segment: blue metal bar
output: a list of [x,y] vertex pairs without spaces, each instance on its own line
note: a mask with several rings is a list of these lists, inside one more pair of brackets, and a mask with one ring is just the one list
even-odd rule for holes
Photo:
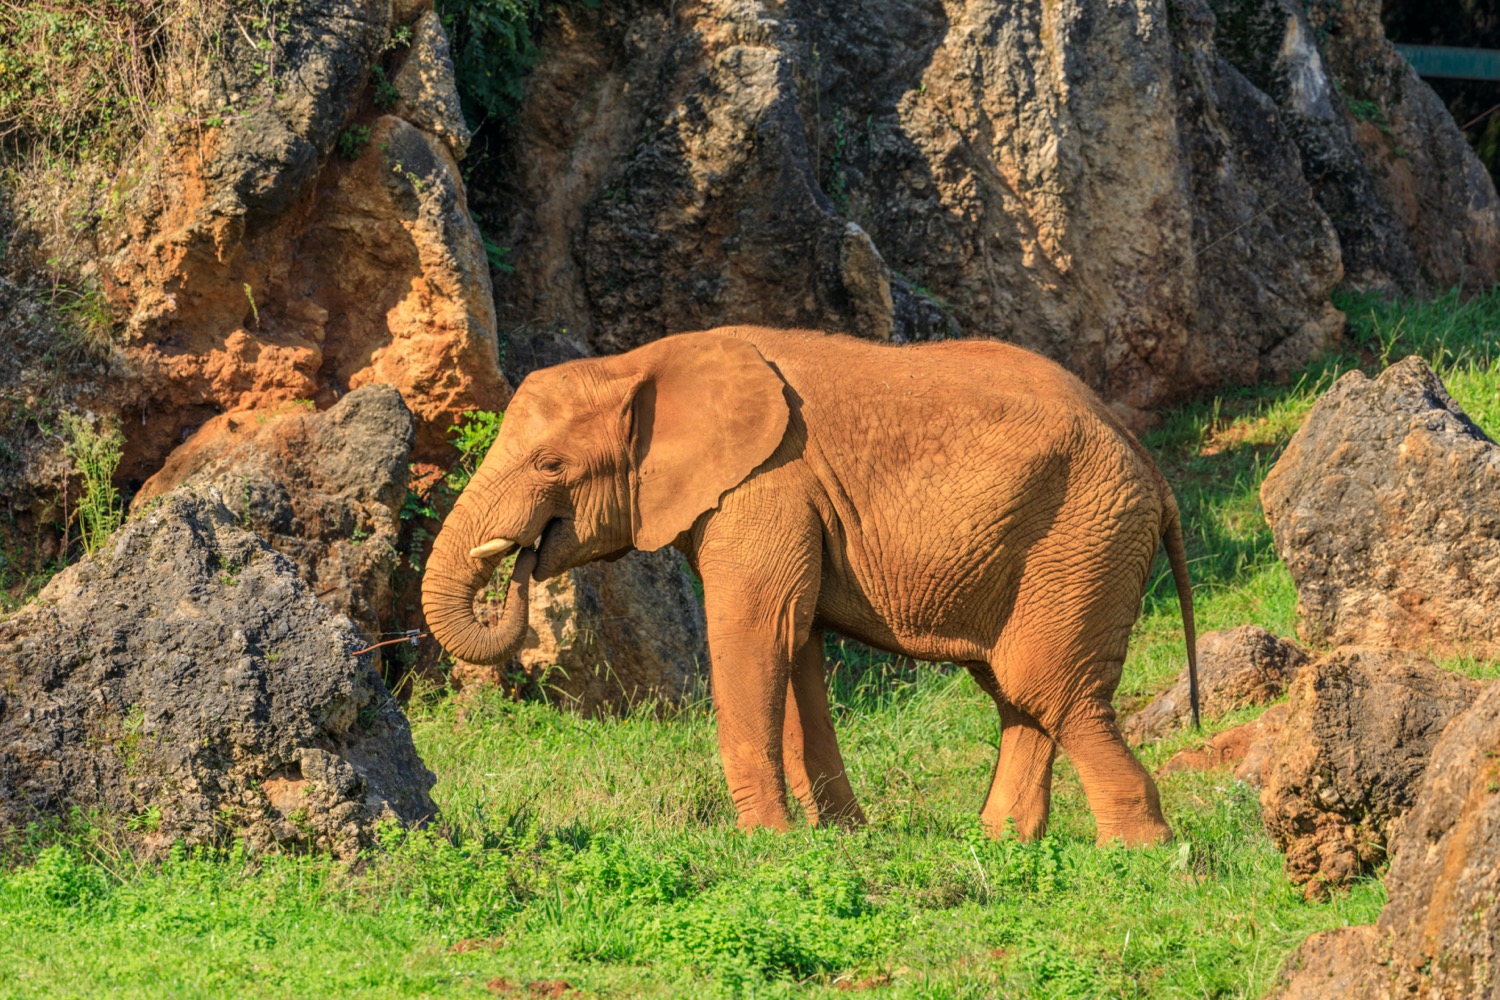
[[1396,48],[1413,66],[1420,76],[1478,80],[1500,80],[1500,50],[1442,46],[1397,44]]

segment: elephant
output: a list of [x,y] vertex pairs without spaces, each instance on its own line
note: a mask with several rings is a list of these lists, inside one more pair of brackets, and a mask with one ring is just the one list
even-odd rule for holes
[[[526,634],[529,584],[589,562],[672,545],[702,579],[720,756],[741,828],[788,829],[787,782],[812,825],[864,823],[833,731],[824,672],[824,634],[829,631],[917,660],[962,664],[996,703],[1001,725],[999,759],[979,816],[988,834],[1038,838],[1047,831],[1053,759],[1059,746],[1070,755],[1102,843],[1150,844],[1171,838],[1155,783],[1121,737],[1111,701],[1159,544],[1167,553],[1182,614],[1196,724],[1197,678],[1192,602],[1178,507],[1160,470],[1096,394],[1061,366],[1012,344],[976,339],[896,346],[833,333],[734,326],[668,336],[623,354],[571,361],[529,374],[514,392],[497,439],[447,517],[435,541],[423,582],[423,607],[430,632],[453,657],[486,664],[511,658]],[[498,623],[477,618],[474,600],[503,559],[518,553]]]

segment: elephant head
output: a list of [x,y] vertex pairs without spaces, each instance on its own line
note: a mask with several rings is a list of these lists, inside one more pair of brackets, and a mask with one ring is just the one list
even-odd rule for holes
[[[526,635],[529,583],[598,559],[617,558],[631,549],[652,550],[670,544],[777,450],[790,418],[784,383],[751,343],[731,336],[668,337],[620,356],[571,362],[530,374],[514,393],[497,440],[450,513],[434,544],[423,582],[423,606],[430,631],[453,656],[473,663],[497,663],[513,657]],[[520,549],[500,623],[489,627],[475,617],[474,600],[502,558]]]

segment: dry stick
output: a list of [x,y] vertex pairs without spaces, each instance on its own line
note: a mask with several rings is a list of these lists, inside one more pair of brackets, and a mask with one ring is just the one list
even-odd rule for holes
[[404,635],[399,638],[379,642],[360,650],[354,652],[350,655],[358,656],[384,646],[409,642],[413,645],[417,645],[417,640],[428,637],[428,633],[423,632],[415,635]]
[[1461,131],[1467,131],[1469,128],[1478,123],[1500,109],[1500,103],[1497,103],[1461,127]]

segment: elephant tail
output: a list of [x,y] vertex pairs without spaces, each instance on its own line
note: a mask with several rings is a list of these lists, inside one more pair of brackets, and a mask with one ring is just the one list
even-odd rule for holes
[[1187,652],[1190,702],[1194,728],[1200,728],[1196,638],[1195,632],[1192,595],[1181,525],[1181,516],[1174,499],[1168,494],[1163,527],[1163,541],[1176,587],[1183,623]]

